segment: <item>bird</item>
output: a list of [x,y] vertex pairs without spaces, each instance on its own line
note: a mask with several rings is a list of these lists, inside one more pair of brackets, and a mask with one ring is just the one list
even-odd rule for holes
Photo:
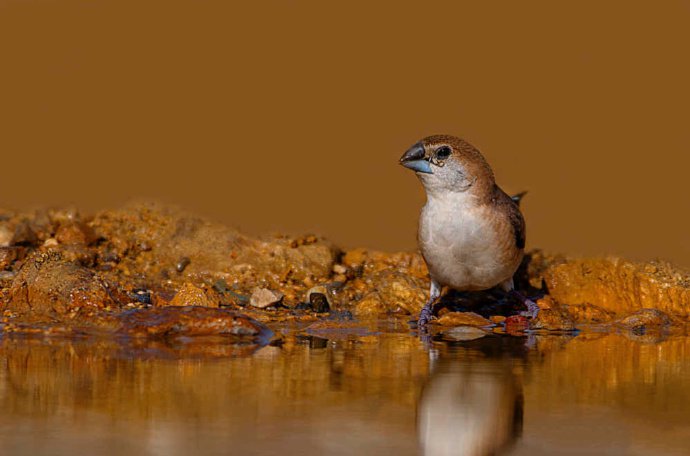
[[414,171],[424,187],[427,199],[420,213],[418,232],[418,245],[429,272],[430,286],[429,298],[419,315],[418,328],[425,328],[433,314],[433,306],[444,288],[466,291],[486,290],[498,286],[519,299],[527,308],[523,315],[536,319],[539,308],[534,302],[515,290],[513,277],[523,258],[526,239],[524,218],[519,207],[520,194],[513,199],[497,185],[492,169],[480,151],[465,140],[451,135],[433,135],[424,138],[413,145],[400,158],[400,165]]

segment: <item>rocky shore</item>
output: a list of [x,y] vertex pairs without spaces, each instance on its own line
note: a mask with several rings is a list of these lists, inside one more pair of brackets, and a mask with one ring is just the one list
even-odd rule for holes
[[[75,209],[36,211],[24,214],[0,210],[0,305],[3,333],[73,335],[106,334],[120,337],[145,338],[212,336],[250,343],[280,340],[280,331],[288,328],[304,331],[361,331],[358,322],[385,317],[406,324],[416,316],[426,299],[429,284],[425,264],[418,253],[387,253],[362,249],[344,250],[317,236],[252,238],[224,226],[170,208],[149,204],[139,204],[82,217]],[[684,332],[690,319],[690,275],[663,262],[637,263],[618,258],[573,259],[532,250],[526,257],[516,277],[517,288],[536,299],[541,311],[534,322],[515,316],[521,307],[498,291],[447,294],[437,305],[433,331],[444,337],[474,338],[489,332],[520,333],[526,330],[563,332],[593,328],[608,330]]]

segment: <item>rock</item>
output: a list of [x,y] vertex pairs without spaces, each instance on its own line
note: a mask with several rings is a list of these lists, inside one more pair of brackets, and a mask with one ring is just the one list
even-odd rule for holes
[[342,275],[346,274],[348,268],[341,264],[334,264],[333,267],[333,272],[336,274]]
[[478,339],[484,337],[489,334],[488,332],[478,328],[474,326],[457,326],[446,330],[441,333],[442,339],[452,341],[469,341]]
[[536,302],[540,309],[536,319],[531,322],[530,329],[543,329],[551,331],[570,331],[576,328],[569,313],[552,298],[550,296],[546,296]]
[[53,247],[57,247],[59,244],[57,240],[57,239],[51,237],[51,238],[46,239],[43,244],[43,247],[49,248]]
[[491,321],[473,312],[448,312],[438,319],[432,322],[444,326],[462,326],[485,327],[489,327],[494,325]]
[[255,289],[250,298],[250,305],[254,307],[260,308],[264,308],[277,305],[283,298],[283,294],[278,292],[273,291],[265,288],[259,288]]
[[0,247],[8,247],[11,245],[14,235],[13,231],[9,227],[6,222],[0,222]]
[[690,317],[690,275],[662,262],[637,263],[617,258],[568,259],[560,257],[551,257],[534,251],[531,255],[529,266],[530,281],[534,284],[542,281],[546,284],[549,294],[558,302],[570,305],[595,305],[620,317],[643,308],[656,308],[666,313],[683,317]]
[[332,307],[332,304],[330,298],[330,291],[324,286],[317,286],[309,289],[306,295],[306,301],[309,305],[312,310],[317,313],[325,313],[329,312]]
[[32,229],[28,220],[22,220],[16,225],[13,237],[11,241],[12,245],[31,245],[35,244],[38,240],[36,233]]
[[355,267],[363,264],[367,257],[367,250],[360,248],[348,251],[347,251],[343,257],[342,262],[346,267]]
[[570,315],[573,320],[577,323],[602,324],[612,322],[616,316],[615,312],[588,303],[586,304],[579,304],[563,306]]
[[23,315],[24,321],[39,322],[59,322],[87,320],[96,313],[117,306],[111,297],[103,282],[92,272],[74,263],[67,262],[59,252],[38,253],[27,259],[13,281],[9,291],[9,301],[1,308]]
[[529,321],[526,317],[518,315],[514,315],[506,318],[505,323],[505,332],[511,334],[515,333],[519,333],[525,330],[529,329]]
[[416,315],[420,312],[426,301],[427,293],[422,281],[413,277],[397,271],[386,270],[377,274],[374,282],[376,285],[376,290],[389,311],[394,312],[401,310],[408,314]]
[[178,273],[182,273],[191,262],[191,260],[187,257],[183,257],[176,263],[175,268]]
[[[151,204],[138,204],[115,211],[105,211],[98,214],[88,223],[102,241],[99,245],[100,252],[112,252],[121,259],[114,271],[116,273],[132,270],[145,272],[151,279],[157,279],[165,268],[175,265],[185,256],[191,261],[184,269],[184,275],[169,277],[174,281],[186,281],[190,278],[205,278],[211,283],[220,279],[230,280],[241,285],[242,292],[269,285],[274,289],[289,279],[296,282],[307,279],[322,282],[329,278],[338,251],[329,243],[317,237],[309,237],[292,247],[290,238],[280,237],[263,240],[247,237],[233,229],[195,217],[174,209]],[[142,249],[141,245],[147,245],[149,249]]]
[[671,318],[665,313],[657,309],[642,309],[630,315],[615,322],[616,325],[625,328],[635,331],[644,332],[650,329],[657,330],[665,328],[672,324]]
[[85,246],[89,245],[96,240],[96,236],[92,229],[86,225],[80,222],[68,222],[60,225],[55,235],[55,238],[59,244],[68,245],[83,245]]
[[368,294],[355,305],[354,312],[357,316],[362,317],[370,317],[385,313],[386,311],[385,306],[378,293],[374,292]]
[[18,253],[16,248],[8,247],[0,247],[0,270],[9,269],[12,264],[17,258],[17,253]]
[[190,283],[185,283],[183,287],[178,291],[168,305],[181,307],[184,306],[193,306],[219,308],[220,300],[216,294],[211,292],[207,293],[202,289]]
[[262,324],[248,317],[228,310],[191,306],[184,307],[169,307],[145,309],[138,309],[125,312],[117,317],[119,325],[116,330],[117,333],[133,336],[146,337],[213,336],[211,335],[261,337],[267,340],[273,336],[272,331]]

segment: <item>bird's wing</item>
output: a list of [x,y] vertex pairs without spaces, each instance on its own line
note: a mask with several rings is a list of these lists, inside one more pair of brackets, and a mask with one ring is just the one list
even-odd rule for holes
[[526,240],[526,232],[524,219],[519,208],[519,201],[526,192],[523,192],[513,197],[508,196],[508,195],[496,185],[496,189],[494,199],[494,203],[498,206],[500,210],[505,211],[508,215],[509,221],[512,228],[515,239],[516,247],[522,250],[525,246]]

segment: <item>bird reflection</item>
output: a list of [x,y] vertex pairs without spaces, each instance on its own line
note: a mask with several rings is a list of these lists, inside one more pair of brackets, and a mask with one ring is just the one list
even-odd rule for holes
[[418,409],[418,433],[424,455],[464,455],[471,456],[500,454],[519,438],[522,431],[523,409],[522,386],[521,378],[513,372],[526,351],[524,338],[488,336],[481,339],[442,347],[437,359],[432,363],[432,372],[423,390]]

